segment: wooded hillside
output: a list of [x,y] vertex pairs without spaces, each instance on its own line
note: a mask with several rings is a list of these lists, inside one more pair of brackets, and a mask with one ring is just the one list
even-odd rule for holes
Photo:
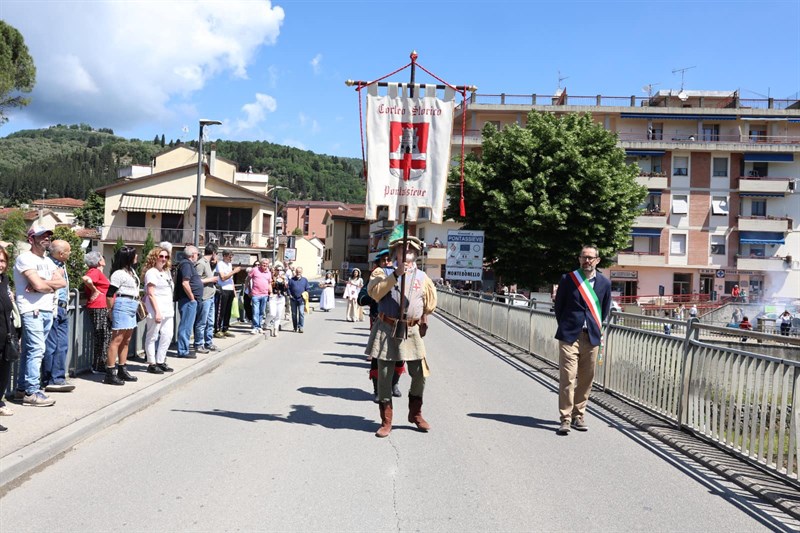
[[[0,139],[0,203],[9,206],[42,198],[42,189],[47,189],[46,197],[70,197],[85,199],[90,190],[115,180],[119,168],[134,164],[148,165],[154,156],[180,143],[171,140],[167,143],[162,135],[148,141],[118,137],[108,128],[95,129],[86,124],[74,125],[59,125],[44,129],[19,131]],[[218,156],[237,162],[241,171],[265,172],[270,175],[272,183],[289,187],[296,199],[326,200],[359,203],[364,202],[365,190],[360,175],[363,163],[357,159],[316,154],[312,152],[262,141],[252,142],[220,141],[216,142]],[[192,141],[188,145],[195,148],[196,142]],[[212,143],[204,144],[204,149]]]

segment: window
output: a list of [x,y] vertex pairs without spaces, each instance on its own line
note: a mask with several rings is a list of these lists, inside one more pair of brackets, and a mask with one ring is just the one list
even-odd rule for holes
[[766,200],[751,200],[751,216],[766,217]]
[[671,240],[670,255],[677,255],[681,256],[686,255],[686,240],[687,236],[684,234],[674,234],[671,236]]
[[727,197],[718,197],[714,196],[716,197],[712,197],[712,215],[727,215],[729,211],[728,210],[729,207]]
[[272,226],[272,216],[268,214],[264,214],[262,218],[262,234],[266,236],[267,235],[272,235],[274,230]]
[[750,244],[750,257],[765,257],[765,244]]
[[659,173],[663,172],[662,161],[662,156],[652,156],[651,161],[651,171],[655,173]]
[[672,214],[688,214],[688,195],[673,195],[672,200]]
[[726,255],[726,240],[724,235],[711,235],[711,251],[710,249],[712,255]]
[[716,156],[713,160],[713,166],[712,175],[716,177],[728,177],[728,158],[716,158]]
[[766,142],[767,133],[766,126],[758,126],[752,125],[749,134],[750,140],[756,142]]
[[502,129],[500,121],[487,121],[486,124],[491,124],[499,131]]
[[652,133],[651,140],[663,140],[663,123],[652,123]]
[[719,125],[715,124],[704,124],[702,130],[702,141],[719,141]]
[[144,228],[145,226],[146,213],[142,212],[127,212],[127,227],[139,227]]
[[640,206],[643,209],[648,213],[661,213],[661,194],[649,193],[645,200],[644,205]]
[[688,176],[688,157],[675,157],[673,160],[673,176]]
[[752,177],[764,177],[768,176],[768,163],[764,162],[754,162],[751,170],[749,174]]

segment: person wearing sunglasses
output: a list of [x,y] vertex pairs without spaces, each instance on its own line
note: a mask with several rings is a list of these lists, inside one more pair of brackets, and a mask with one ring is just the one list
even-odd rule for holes
[[171,264],[169,251],[157,246],[149,252],[144,264],[145,306],[147,313],[146,319],[145,352],[148,364],[147,372],[154,374],[162,374],[173,370],[166,364],[166,354],[172,338],[174,326],[173,284],[170,271]]
[[559,342],[559,407],[560,421],[559,434],[567,435],[571,428],[581,431],[587,431],[588,427],[585,421],[585,412],[594,377],[596,359],[602,343],[602,323],[611,311],[611,285],[609,280],[595,270],[601,259],[595,246],[583,246],[578,258],[579,268],[562,276],[555,296],[554,311],[558,326],[555,337]]

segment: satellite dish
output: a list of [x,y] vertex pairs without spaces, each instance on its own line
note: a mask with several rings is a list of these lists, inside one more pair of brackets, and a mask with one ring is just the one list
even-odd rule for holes
[[685,91],[681,90],[677,95],[680,100],[684,102],[688,100],[689,97]]

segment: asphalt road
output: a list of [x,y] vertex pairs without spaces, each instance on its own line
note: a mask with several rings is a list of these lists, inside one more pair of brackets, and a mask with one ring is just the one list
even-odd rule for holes
[[[473,342],[466,333],[435,319],[426,338],[431,369],[423,412],[434,429],[425,435],[405,421],[406,397],[396,401],[395,429],[387,440],[372,436],[378,425],[378,408],[372,401],[363,349],[368,333],[366,323],[346,323],[341,300],[334,311],[308,316],[305,334],[286,332],[230,359],[218,369],[177,390],[159,402],[87,440],[0,499],[0,522],[2,531],[510,531],[754,531],[799,528],[796,521],[664,447],[602,410],[593,409],[587,419],[591,431],[557,437],[557,399],[552,381]],[[403,376],[400,386],[406,393],[409,377]]]

